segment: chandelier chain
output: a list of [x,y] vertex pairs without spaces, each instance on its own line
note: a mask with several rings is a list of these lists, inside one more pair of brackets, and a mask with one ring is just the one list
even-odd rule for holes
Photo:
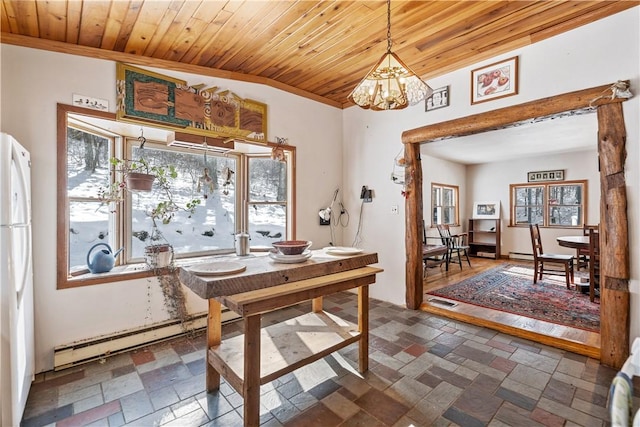
[[391,0],[387,0],[387,51],[391,51],[392,44],[391,37]]

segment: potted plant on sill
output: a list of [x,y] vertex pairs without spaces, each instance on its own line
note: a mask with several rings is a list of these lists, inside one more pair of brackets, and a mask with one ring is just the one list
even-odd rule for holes
[[[174,194],[176,181],[178,174],[175,165],[151,165],[144,157],[134,161],[113,158],[109,161],[117,174],[118,179],[109,186],[100,188],[98,192],[100,200],[104,203],[125,201],[127,192],[150,192],[155,186],[157,193],[152,204],[145,209],[145,214],[151,221],[150,232],[144,231],[133,234],[144,242],[149,242],[145,248],[145,260],[148,267],[158,279],[164,298],[165,306],[171,318],[177,318],[184,324],[188,317],[182,286],[178,279],[177,270],[174,264],[173,247],[162,234],[159,225],[168,224],[174,219],[177,212],[186,211],[192,215],[201,202],[199,198],[192,198],[180,204]],[[142,176],[142,180],[152,183],[142,189],[137,185],[141,180],[141,175],[150,175],[150,179]],[[151,280],[148,284],[150,294]]]

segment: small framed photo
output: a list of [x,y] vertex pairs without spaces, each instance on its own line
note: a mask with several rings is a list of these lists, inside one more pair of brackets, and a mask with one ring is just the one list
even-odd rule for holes
[[518,56],[512,58],[476,69],[471,71],[471,104],[475,104],[495,99],[518,94]]
[[429,111],[434,110],[440,108],[449,106],[449,86],[445,86],[434,90],[431,96],[426,99],[425,104],[425,111]]
[[474,202],[473,208],[472,219],[500,219],[500,201],[491,201],[489,202]]
[[564,180],[564,170],[553,170],[551,171],[540,171],[528,172],[527,177],[529,182],[554,181],[560,181]]

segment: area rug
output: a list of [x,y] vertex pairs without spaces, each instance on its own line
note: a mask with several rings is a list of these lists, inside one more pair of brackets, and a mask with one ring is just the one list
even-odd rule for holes
[[567,289],[564,276],[543,276],[543,280],[533,283],[533,266],[510,264],[503,264],[457,283],[434,291],[430,291],[427,295],[437,296],[479,306],[516,314],[549,322],[587,330],[599,332],[600,326],[599,313],[600,305],[598,301],[591,303],[588,296],[573,289]]

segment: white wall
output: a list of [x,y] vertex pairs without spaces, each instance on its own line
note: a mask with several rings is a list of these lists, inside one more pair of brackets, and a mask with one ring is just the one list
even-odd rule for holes
[[[36,371],[45,371],[53,368],[53,350],[55,346],[164,320],[168,317],[162,305],[162,295],[152,281],[151,323],[145,320],[147,308],[147,279],[56,291],[56,154],[56,103],[71,104],[73,93],[108,100],[111,112],[115,112],[116,99],[115,62],[43,51],[1,44],[1,85],[2,89],[1,130],[15,136],[32,154],[34,258],[34,279],[36,306]],[[228,88],[240,96],[266,103],[268,107],[268,138],[274,141],[274,136],[285,137],[297,148],[297,237],[314,241],[314,247],[324,247],[330,240],[329,227],[319,227],[318,210],[330,203],[334,190],[342,184],[342,115],[341,110],[261,85],[155,70],[164,74],[181,78],[192,85],[200,83]],[[187,290],[190,312],[206,311],[205,302]]]
[[[529,227],[509,227],[510,213],[510,201],[509,184],[526,183],[526,172],[531,171],[564,169],[566,180],[587,180],[587,210],[586,223],[591,224],[599,223],[600,181],[598,167],[598,156],[596,150],[557,154],[550,156],[527,157],[523,159],[467,166],[467,206],[472,206],[473,201],[491,201],[495,200],[501,202],[501,254],[507,256],[509,252],[532,253]],[[559,247],[555,238],[562,235],[582,234],[582,230],[569,230],[565,228],[541,228],[541,234],[543,246],[547,252],[575,254],[575,250]],[[468,219],[471,209],[467,209],[464,216]]]
[[[636,96],[623,104],[627,134],[626,180],[627,184],[631,270],[631,339],[640,335],[640,294],[638,258],[640,254],[639,224],[640,166],[640,131],[638,123],[640,100],[640,7],[636,7],[578,29],[469,67],[427,81],[434,88],[450,85],[450,106],[425,113],[423,104],[392,112],[375,112],[354,107],[344,110],[344,187],[350,191],[352,204],[363,182],[374,185],[379,196],[367,207],[363,220],[363,248],[379,251],[381,265],[385,270],[370,289],[370,296],[401,304],[405,301],[404,201],[397,186],[388,179],[393,158],[401,148],[401,133],[405,131],[427,125],[564,93],[611,83],[621,79],[629,79]],[[517,54],[519,58],[520,94],[470,106],[470,71],[480,66],[511,57]],[[354,221],[346,231],[345,240],[354,235],[357,225]],[[400,215],[390,215],[390,205],[401,205]]]

